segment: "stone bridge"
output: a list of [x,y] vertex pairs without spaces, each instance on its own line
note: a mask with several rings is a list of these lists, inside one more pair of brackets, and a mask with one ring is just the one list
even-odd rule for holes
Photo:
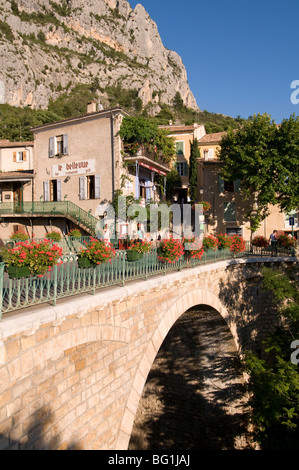
[[288,267],[297,263],[296,259],[263,258],[221,261],[151,278],[147,280],[133,281],[124,287],[103,288],[94,295],[85,294],[62,300],[55,306],[44,305],[4,315],[0,323],[0,449],[40,449],[127,450],[139,401],[150,370],[161,344],[178,318],[190,308],[199,305],[212,306],[226,321],[240,353],[249,347],[257,347],[264,335],[276,323],[270,294],[260,288],[261,270],[264,265],[276,267]]

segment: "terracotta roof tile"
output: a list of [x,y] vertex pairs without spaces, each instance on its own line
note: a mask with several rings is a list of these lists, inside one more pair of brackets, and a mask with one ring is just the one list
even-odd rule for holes
[[34,144],[34,142],[33,141],[15,142],[11,142],[7,140],[0,140],[0,148],[7,148],[22,147],[33,146]]
[[226,132],[217,132],[219,133],[215,133],[207,134],[204,136],[199,140],[199,144],[204,143],[217,143],[221,142],[223,136],[227,134]]

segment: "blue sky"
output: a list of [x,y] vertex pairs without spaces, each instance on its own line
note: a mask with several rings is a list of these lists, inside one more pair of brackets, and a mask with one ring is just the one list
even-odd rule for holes
[[299,104],[292,104],[291,99],[291,83],[295,80],[299,80],[299,4],[298,0],[252,0],[248,1],[232,0],[184,0],[144,0],[138,1],[128,0],[133,9],[140,2],[157,25],[164,46],[177,52],[181,57],[186,68],[190,87],[197,101],[198,106],[211,112],[221,113],[234,117],[239,115],[245,118],[256,113],[269,113],[277,124],[292,114],[299,115]]

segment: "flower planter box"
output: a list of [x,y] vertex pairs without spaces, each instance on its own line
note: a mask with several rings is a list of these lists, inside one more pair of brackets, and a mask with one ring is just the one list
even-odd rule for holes
[[143,258],[143,253],[141,253],[134,251],[127,251],[127,261],[134,261],[139,260]]
[[9,278],[19,278],[31,276],[31,272],[29,267],[27,266],[20,266],[9,265],[7,269],[8,274]]
[[81,257],[82,258],[78,258],[78,267],[82,269],[87,268],[93,267],[95,266],[89,258]]

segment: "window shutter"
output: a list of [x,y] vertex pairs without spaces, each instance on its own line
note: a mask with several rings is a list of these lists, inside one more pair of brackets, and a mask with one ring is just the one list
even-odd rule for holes
[[50,137],[49,140],[49,158],[53,158],[54,156],[54,137]]
[[79,179],[79,198],[80,200],[84,200],[85,198],[85,176],[81,176]]
[[13,152],[13,162],[16,162],[17,160],[16,152]]
[[22,156],[24,162],[25,161],[27,160],[26,151],[23,152],[23,158]]
[[50,201],[49,200],[49,181],[45,181],[43,182],[44,198],[44,202]]
[[235,192],[240,192],[240,179],[236,179],[234,183],[234,186]]
[[146,201],[149,201],[151,198],[151,191],[150,187],[151,185],[151,181],[147,181],[145,182],[146,190]]
[[68,155],[68,134],[64,134],[63,137],[63,153],[64,155]]
[[100,197],[100,175],[95,175],[95,199],[99,199]]
[[61,180],[57,180],[57,201],[61,201],[62,195],[62,182]]
[[188,164],[189,163],[185,162],[183,164],[183,176],[188,176]]
[[224,203],[224,221],[228,222],[232,222],[236,221],[236,204],[232,202],[227,202],[229,203]]
[[219,193],[225,192],[224,191],[224,181],[220,174],[218,176],[218,187]]

